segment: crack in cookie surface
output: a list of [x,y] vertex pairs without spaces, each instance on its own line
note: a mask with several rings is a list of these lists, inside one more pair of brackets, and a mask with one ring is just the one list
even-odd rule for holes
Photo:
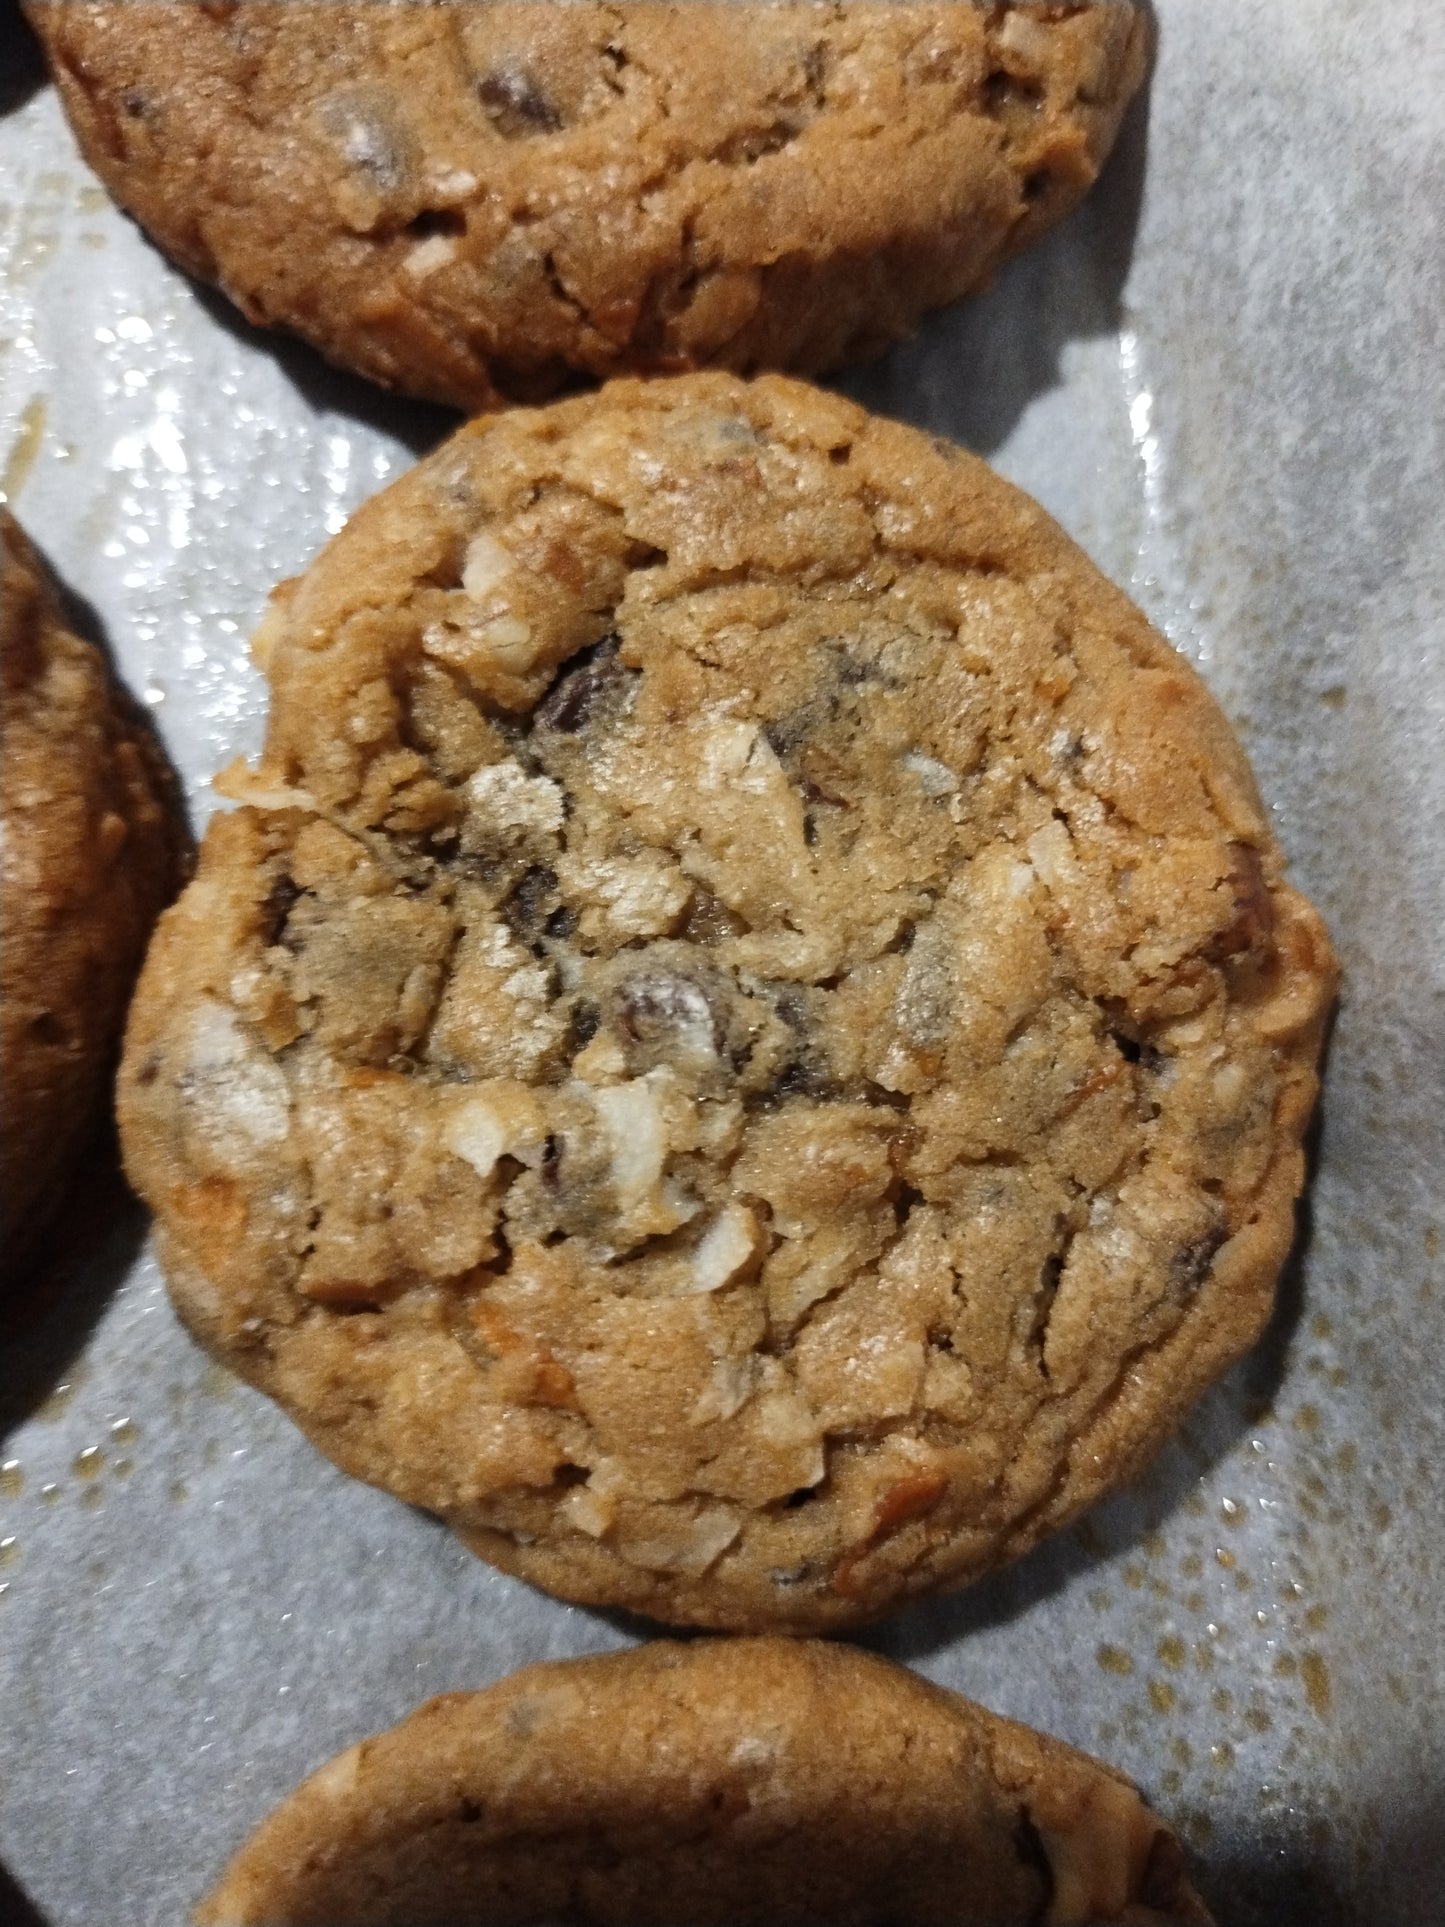
[[1287,885],[1241,756],[1199,682],[1035,508],[971,460],[795,384],[715,378],[613,387],[594,399],[473,425],[362,513],[305,580],[281,591],[261,642],[276,696],[263,766],[234,784],[251,808],[213,826],[201,879],[153,958],[125,1109],[132,1167],[161,1211],[187,1316],[284,1402],[341,1462],[445,1514],[490,1556],[561,1591],[715,1624],[841,1624],[1020,1549],[1112,1483],[1259,1330],[1286,1245],[1332,963],[1316,918]]

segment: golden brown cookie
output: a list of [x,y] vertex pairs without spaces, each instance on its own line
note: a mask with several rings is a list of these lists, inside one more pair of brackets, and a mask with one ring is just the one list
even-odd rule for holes
[[1058,1741],[1001,1718],[882,1659],[840,1645],[767,1639],[654,1644],[616,1655],[531,1666],[483,1692],[436,1697],[393,1730],[349,1748],[301,1785],[247,1842],[196,1917],[206,1927],[521,1927],[962,1927],[1093,1927],[1104,1922],[1209,1927],[1176,1838],[1119,1773]]
[[828,368],[903,336],[925,311],[968,292],[1077,203],[1096,176],[1146,64],[1147,19],[1131,0],[1076,5],[836,4],[277,4],[270,0],[31,0],[28,6],[86,157],[125,208],[187,269],[222,285],[253,322],[282,324],[376,381],[471,409],[549,394],[570,377],[697,366]]
[[175,781],[151,732],[111,675],[97,647],[74,634],[39,557],[11,516],[0,510],[0,820],[3,824],[0,897],[0,1229],[6,1273],[35,1256],[35,1242],[80,1152],[103,1114],[129,996],[154,918],[180,885],[188,846]]
[[1291,1228],[1334,960],[1316,914],[1289,885],[1243,756],[1201,681],[1035,505],[966,454],[792,381],[696,375],[475,422],[363,510],[303,578],[279,591],[257,644],[274,689],[263,765],[232,780],[248,807],[211,825],[197,881],[160,928],[136,1003],[120,1101],[129,1172],[154,1209],[177,1305],[205,1344],[273,1397],[345,1468],[442,1515],[486,1558],[563,1596],[736,1630],[844,1626],[1016,1556],[1130,1474],[1264,1325]]

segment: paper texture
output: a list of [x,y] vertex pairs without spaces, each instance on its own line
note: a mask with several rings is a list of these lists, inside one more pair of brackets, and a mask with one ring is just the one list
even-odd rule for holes
[[[1297,878],[1328,917],[1346,970],[1306,1238],[1261,1351],[1203,1403],[1144,1482],[1011,1572],[886,1622],[868,1641],[945,1683],[1117,1761],[1184,1831],[1219,1916],[1237,1927],[1434,1920],[1445,1847],[1445,1623],[1439,1466],[1445,1459],[1445,575],[1440,321],[1445,243],[1445,25],[1431,0],[1365,9],[1344,0],[1159,0],[1160,62],[1106,178],[1084,211],[973,306],[935,318],[916,341],[842,383],[858,399],[971,445],[1035,493],[1202,668],[1243,735]],[[0,1856],[55,1927],[175,1927],[246,1832],[306,1771],[438,1690],[484,1684],[528,1660],[618,1646],[641,1628],[551,1602],[474,1561],[437,1524],[331,1470],[275,1408],[207,1364],[173,1320],[137,1213],[91,1180],[73,1200],[73,1242],[50,1310],[0,1317]],[[329,371],[307,348],[260,336],[164,262],[112,206],[80,162],[50,90],[28,87],[18,62],[0,85],[0,467],[14,506],[72,587],[93,604],[128,680],[151,705],[201,821],[216,769],[258,744],[265,692],[244,651],[270,585],[303,566],[350,511],[444,432],[448,420]]]

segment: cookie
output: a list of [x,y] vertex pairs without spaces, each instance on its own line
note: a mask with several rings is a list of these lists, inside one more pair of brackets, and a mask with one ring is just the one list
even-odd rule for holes
[[1187,1880],[1180,1844],[1121,1774],[1058,1741],[1001,1718],[880,1658],[838,1645],[763,1639],[654,1644],[616,1655],[531,1666],[483,1692],[436,1697],[391,1731],[353,1746],[306,1781],[259,1829],[196,1916],[203,1927],[402,1926],[567,1922],[572,1927],[923,1927],[1197,1923],[1210,1919]]
[[0,814],[4,837],[0,876],[0,1235],[7,1272],[31,1259],[48,1216],[104,1111],[128,999],[155,917],[180,885],[187,846],[175,781],[149,729],[111,676],[98,648],[74,633],[38,555],[8,512],[0,511]]
[[571,378],[721,365],[817,371],[876,350],[909,331],[925,311],[971,291],[1078,202],[1098,173],[1146,64],[1147,17],[1129,0],[1067,6],[946,4],[261,6],[238,1],[32,0],[28,6],[87,161],[162,247],[192,273],[220,283],[253,322],[286,326],[372,380],[471,410],[548,395]]
[[837,1628],[1016,1556],[1133,1472],[1264,1325],[1291,1230],[1334,960],[1316,914],[1289,885],[1243,755],[1197,676],[1034,504],[963,452],[792,381],[702,374],[478,420],[360,512],[303,579],[280,590],[256,643],[274,692],[263,763],[229,780],[247,807],[212,824],[195,884],[161,926],[136,1002],[120,1098],[128,1169],[154,1210],[179,1310],[215,1354],[278,1400],[339,1465],[445,1517],[486,1559],[568,1598],[733,1630]]

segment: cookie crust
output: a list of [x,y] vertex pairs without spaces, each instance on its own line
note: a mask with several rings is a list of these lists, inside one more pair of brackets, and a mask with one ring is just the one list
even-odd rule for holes
[[1147,61],[1147,17],[1129,0],[1067,5],[342,5],[252,0],[30,0],[28,7],[86,158],[120,202],[183,267],[222,286],[254,323],[283,325],[375,381],[475,411],[508,398],[537,400],[573,378],[715,366],[819,371],[876,350],[911,330],[923,312],[971,291],[1078,202],[1098,173]]
[[7,1274],[32,1261],[48,1216],[103,1113],[129,996],[155,917],[181,884],[189,848],[175,780],[151,731],[112,676],[97,647],[74,633],[44,565],[12,516],[0,510],[0,815],[4,831],[0,884],[0,1234]]
[[246,808],[211,825],[197,881],[160,928],[136,1002],[120,1091],[127,1166],[155,1211],[176,1303],[202,1341],[279,1401],[338,1464],[442,1515],[484,1557],[563,1596],[731,1630],[838,1628],[1017,1556],[1133,1472],[1263,1327],[1288,1244],[1335,965],[1317,915],[1289,884],[1242,754],[1199,679],[1038,508],[969,456],[794,382],[697,375],[474,423],[360,513],[300,582],[283,586],[257,642],[274,689],[263,765],[231,779]]
[[306,1781],[264,1822],[196,1915],[201,1927],[288,1927],[345,1921],[349,1927],[565,1921],[577,1927],[901,1927],[934,1922],[1065,1926],[1128,1921],[1138,1927],[1208,1927],[1208,1915],[1189,1884],[1179,1843],[1120,1774],[1058,1741],[1001,1718],[878,1657],[821,1642],[743,1640],[653,1644],[623,1654],[532,1666],[483,1692],[435,1698],[391,1731],[353,1746]]

